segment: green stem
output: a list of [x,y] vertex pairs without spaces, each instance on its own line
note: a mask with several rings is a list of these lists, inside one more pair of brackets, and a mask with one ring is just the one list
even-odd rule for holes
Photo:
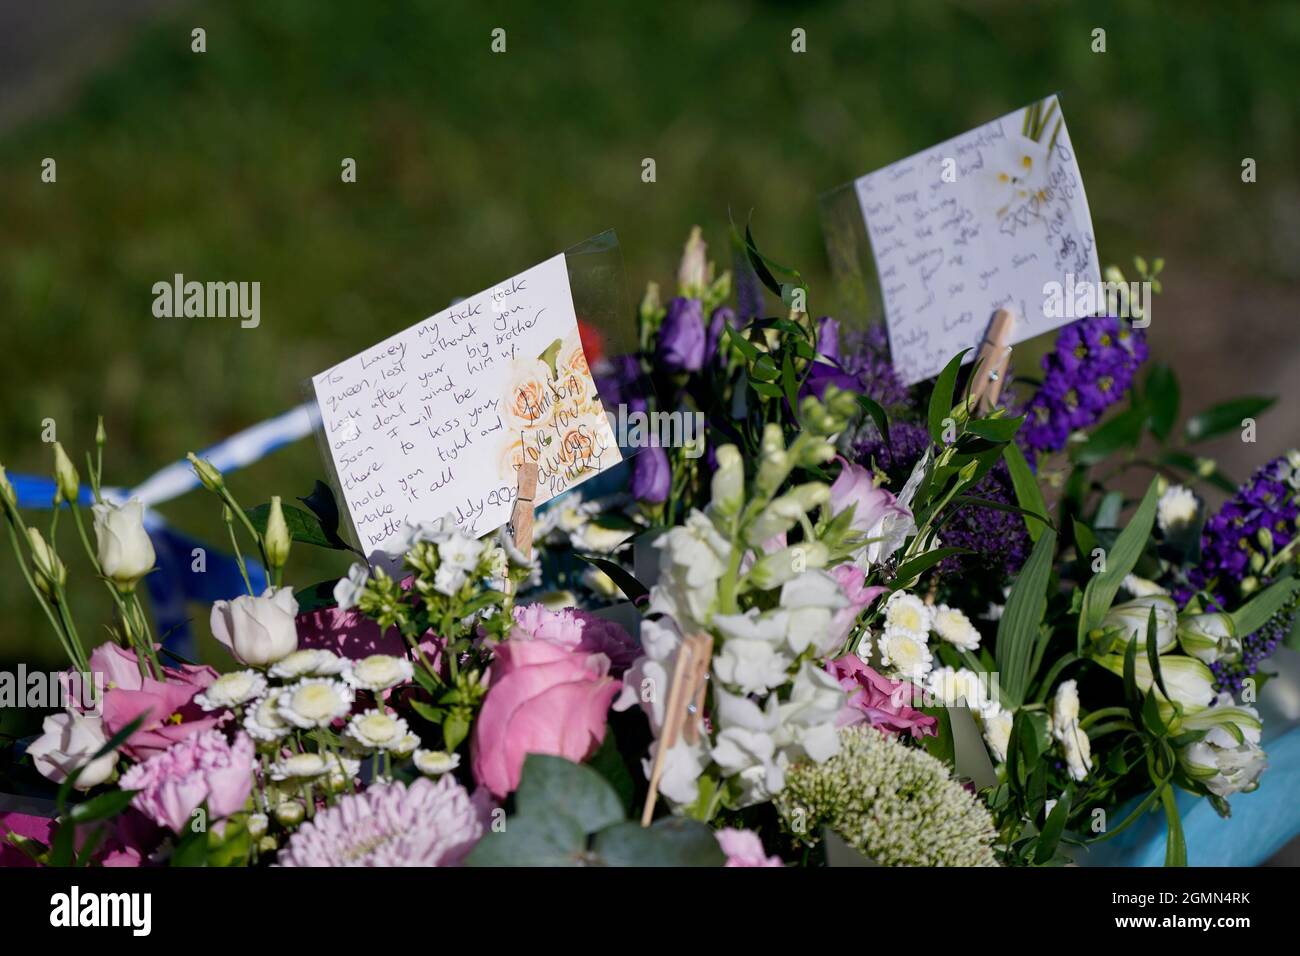
[[1130,712],[1128,708],[1119,706],[1114,706],[1093,711],[1079,721],[1080,729],[1086,729],[1093,724],[1102,719],[1113,717],[1130,717]]

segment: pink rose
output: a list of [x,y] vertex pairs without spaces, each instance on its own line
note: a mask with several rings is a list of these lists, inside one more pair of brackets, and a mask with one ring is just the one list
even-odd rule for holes
[[715,836],[727,859],[725,868],[760,868],[781,867],[785,864],[778,855],[767,856],[761,840],[757,833],[750,830],[727,828],[715,832]]
[[830,510],[834,516],[852,507],[854,511],[850,527],[872,541],[863,548],[862,554],[870,566],[886,559],[901,547],[908,535],[915,533],[917,529],[911,511],[884,487],[876,487],[872,473],[867,469],[837,456],[843,467],[830,489]]
[[164,667],[162,681],[141,676],[135,652],[107,642],[92,652],[89,661],[92,673],[104,675],[103,725],[106,737],[111,738],[142,716],[142,723],[121,749],[134,759],[143,759],[165,750],[177,741],[214,727],[222,717],[206,715],[192,700],[197,693],[211,684],[219,675],[212,667],[185,665],[178,668]]
[[254,748],[251,739],[241,731],[231,745],[220,732],[210,730],[187,739],[131,768],[121,779],[121,789],[138,791],[131,804],[151,820],[178,833],[189,824],[194,810],[206,802],[209,816],[213,820],[224,818],[242,809],[251,793],[253,782]]
[[592,651],[584,645],[596,635],[586,633],[586,624],[570,614],[522,610],[521,619],[508,640],[497,646],[490,672],[490,686],[471,739],[472,769],[476,780],[500,799],[517,788],[525,756],[530,753],[556,755],[579,763],[591,755],[603,741],[609,707],[621,684],[610,675],[610,658],[602,651]]
[[611,673],[619,677],[642,653],[641,649],[624,628],[618,624],[591,613],[575,609],[565,609],[554,612],[546,610],[541,604],[515,606],[515,633],[512,637],[525,636],[529,638],[547,640],[570,649],[591,654],[602,653],[609,659]]
[[843,564],[831,569],[830,573],[840,586],[842,593],[849,600],[849,605],[836,611],[832,620],[831,631],[838,635],[838,640],[842,642],[848,635],[853,624],[861,613],[881,594],[888,590],[885,586],[864,587],[866,572],[859,566],[852,564]]
[[827,664],[827,671],[837,679],[843,689],[851,694],[848,704],[836,722],[841,726],[849,726],[866,721],[880,730],[896,733],[907,731],[914,737],[937,735],[937,720],[909,706],[905,701],[912,693],[913,685],[906,682],[889,680],[868,666],[854,654],[847,654]]

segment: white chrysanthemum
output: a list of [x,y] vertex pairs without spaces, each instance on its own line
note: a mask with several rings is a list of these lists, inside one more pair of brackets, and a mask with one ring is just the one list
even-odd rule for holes
[[349,570],[346,577],[339,579],[334,588],[333,595],[340,612],[348,610],[356,606],[368,583],[371,569],[364,563],[354,563]]
[[312,779],[327,773],[330,768],[325,756],[317,753],[307,752],[284,757],[272,764],[269,771],[272,780],[281,781],[293,779]]
[[973,651],[980,646],[981,635],[961,609],[950,607],[945,604],[938,607],[933,616],[933,629],[940,638],[961,649]]
[[347,668],[348,662],[332,652],[322,649],[303,649],[294,652],[272,666],[269,672],[272,676],[284,679],[294,679],[311,676],[319,677],[334,676],[344,673]]
[[1086,733],[1076,722],[1058,736],[1070,776],[1076,781],[1082,781],[1092,767],[1090,741]]
[[414,755],[414,764],[421,773],[427,776],[436,777],[454,770],[460,765],[460,754],[439,751],[417,750]]
[[881,662],[884,666],[893,670],[895,676],[917,680],[924,678],[932,668],[932,655],[923,638],[918,638],[915,633],[909,629],[899,629],[887,628],[879,643]]
[[323,727],[348,714],[354,701],[353,690],[344,681],[328,678],[307,678],[281,691],[276,699],[280,716],[296,726],[303,728],[314,728]]
[[372,691],[382,691],[411,680],[414,672],[412,663],[408,660],[390,655],[374,654],[354,663],[345,678],[353,686]]
[[985,685],[980,676],[973,671],[965,668],[957,669],[945,666],[935,669],[929,674],[926,686],[928,690],[946,706],[956,705],[958,701],[964,699],[970,709],[976,711],[986,710],[990,705]]
[[373,709],[353,716],[348,724],[345,734],[364,748],[379,750],[392,750],[408,732],[409,728],[405,720],[377,709]]
[[873,647],[873,636],[870,628],[864,628],[854,652],[862,661],[870,661]]
[[1075,680],[1068,680],[1061,683],[1053,700],[1052,721],[1055,735],[1060,739],[1072,725],[1078,724],[1080,704]]
[[1195,519],[1198,508],[1197,498],[1191,490],[1181,485],[1172,485],[1160,497],[1157,504],[1157,522],[1162,531],[1176,530],[1189,524]]
[[400,740],[398,740],[390,750],[394,755],[400,757],[408,757],[415,753],[422,743],[417,734],[407,732]]
[[885,610],[885,624],[887,629],[897,631],[908,631],[916,634],[923,643],[932,626],[932,610],[918,596],[898,590],[889,598]]
[[980,715],[984,739],[1000,764],[1006,760],[1014,718],[1012,713],[993,704]]
[[249,735],[258,741],[269,742],[277,740],[291,732],[292,726],[280,715],[277,700],[278,690],[254,702],[247,708],[244,720],[244,728]]
[[195,702],[206,711],[216,710],[236,707],[261,696],[266,690],[267,682],[264,676],[251,669],[223,674],[194,698]]

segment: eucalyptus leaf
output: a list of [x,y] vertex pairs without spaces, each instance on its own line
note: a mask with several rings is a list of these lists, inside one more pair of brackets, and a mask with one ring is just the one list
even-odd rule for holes
[[711,828],[697,821],[679,817],[663,817],[648,827],[641,827],[638,823],[626,822],[609,827],[596,835],[593,850],[596,857],[602,864],[616,866],[678,867],[721,867],[727,860]]

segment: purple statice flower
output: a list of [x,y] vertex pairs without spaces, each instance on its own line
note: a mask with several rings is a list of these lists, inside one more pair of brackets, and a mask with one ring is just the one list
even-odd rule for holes
[[889,434],[891,440],[887,443],[873,425],[866,426],[861,437],[855,443],[852,449],[852,459],[866,467],[882,470],[889,477],[891,486],[898,487],[909,477],[913,467],[930,445],[931,440],[927,427],[911,421],[890,421]]
[[1260,664],[1269,658],[1290,632],[1295,622],[1295,609],[1284,609],[1272,616],[1262,628],[1246,636],[1242,641],[1242,658],[1238,661],[1216,661],[1209,665],[1214,674],[1216,691],[1226,691],[1236,696],[1241,692],[1245,679],[1255,674]]
[[707,337],[702,303],[696,298],[676,297],[668,305],[666,315],[658,332],[655,359],[669,372],[698,372],[704,365]]
[[1114,317],[1100,316],[1081,320],[1064,327],[1059,334],[1054,349],[1043,358],[1044,383],[1025,407],[1026,421],[1019,434],[1021,444],[1035,452],[1053,452],[1063,448],[1071,432],[1095,424],[1110,407],[1122,399],[1132,385],[1135,373],[1148,356],[1145,333]]
[[887,335],[882,325],[873,325],[864,330],[853,329],[843,334],[840,346],[841,368],[858,380],[858,390],[886,408],[910,407],[911,403],[911,391],[901,380],[890,362]]

